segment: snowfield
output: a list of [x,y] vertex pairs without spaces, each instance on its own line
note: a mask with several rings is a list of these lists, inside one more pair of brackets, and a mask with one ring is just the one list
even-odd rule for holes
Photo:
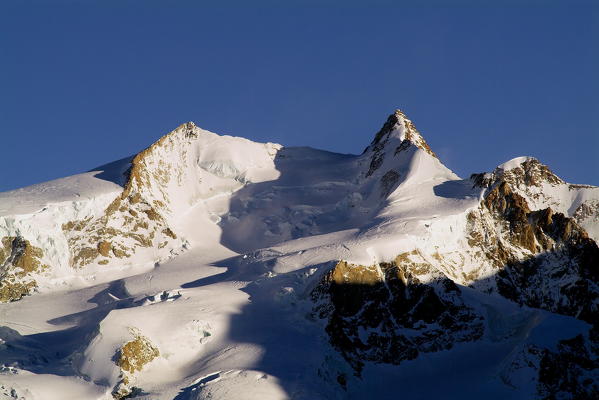
[[[509,241],[511,225],[482,205],[499,182],[509,182],[506,199],[526,199],[528,220],[548,207],[565,217],[591,248],[599,238],[599,187],[567,184],[545,171],[534,158],[518,157],[477,178],[461,179],[442,164],[404,114],[397,111],[362,155],[345,155],[304,147],[288,147],[215,134],[186,123],[137,155],[85,173],[0,194],[0,283],[10,288],[8,301],[0,305],[0,399],[335,399],[392,398],[527,399],[540,397],[539,363],[564,340],[588,335],[593,325],[581,310],[597,317],[597,298],[585,295],[582,300],[565,297],[561,290],[582,275],[591,291],[599,283],[581,272],[574,276],[562,273],[542,291],[553,299],[533,304],[537,287],[521,288],[521,302],[507,296],[495,279],[503,268],[485,255],[485,238],[500,243],[512,262],[544,257],[540,238],[551,234],[534,231],[535,250],[520,239]],[[443,305],[455,301],[440,294],[441,281],[455,284],[464,309],[477,316],[479,332],[463,339],[457,330],[440,347],[418,348],[417,355],[389,363],[379,354],[363,360],[357,370],[352,349],[335,345],[335,318],[347,318],[324,282],[343,278],[365,297],[364,307],[378,304],[369,289],[380,283],[391,291],[385,266],[399,264],[401,255],[407,266],[404,287],[433,287]],[[394,334],[409,342],[423,332],[436,332],[444,323],[424,310],[412,325],[399,323]],[[383,326],[368,322],[368,312],[357,319],[365,353],[378,346],[368,341],[369,334],[386,335]],[[350,272],[337,279],[331,273],[339,261],[347,262]],[[555,249],[576,239],[550,237]],[[378,276],[374,281],[352,275],[363,270]],[[584,372],[599,385],[597,368]],[[581,307],[578,313],[561,310],[566,306]],[[568,258],[582,265],[569,249]]]

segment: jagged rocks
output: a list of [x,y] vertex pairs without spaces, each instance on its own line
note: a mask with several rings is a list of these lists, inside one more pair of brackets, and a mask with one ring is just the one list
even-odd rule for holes
[[590,332],[591,338],[581,335],[559,342],[556,351],[545,349],[542,353],[538,377],[538,389],[540,397],[547,400],[561,398],[584,399],[599,399],[599,357],[597,345],[599,338],[596,337],[599,333],[596,329]]
[[397,110],[392,114],[390,115],[382,127],[377,133],[370,146],[373,151],[382,149],[389,139],[390,135],[397,131],[402,144],[406,141],[411,143],[425,151],[434,157],[437,157],[431,149],[413,123],[401,110]]
[[135,380],[135,374],[142,370],[145,366],[156,358],[160,356],[158,348],[146,337],[135,331],[131,332],[135,335],[134,339],[124,344],[117,353],[116,358],[116,364],[120,367],[122,377],[120,381],[114,389],[112,395],[117,400],[133,397],[137,393],[142,391],[133,385]]
[[505,182],[513,187],[531,188],[532,186],[539,187],[546,183],[553,185],[560,185],[566,183],[551,171],[548,167],[536,159],[531,157],[520,157],[503,164],[490,173],[473,174],[471,178],[476,186],[483,187],[488,187],[498,182]]
[[316,302],[315,315],[327,320],[326,330],[332,344],[344,357],[359,375],[365,361],[394,364],[416,358],[420,352],[431,352],[451,348],[455,342],[471,341],[480,338],[483,332],[482,318],[462,302],[460,290],[450,279],[442,278],[425,284],[421,282],[413,271],[408,255],[401,255],[393,262],[370,266],[353,265],[341,260],[312,292],[312,298]]
[[482,203],[484,207],[503,220],[509,222],[509,227],[507,231],[511,242],[532,252],[536,251],[534,234],[530,225],[527,220],[527,216],[530,211],[525,199],[521,196],[512,192],[506,182],[503,182],[491,190],[485,197]]
[[98,244],[98,253],[104,257],[108,257],[112,248],[112,246],[110,242],[108,241],[100,241]]
[[548,167],[532,157],[520,157],[503,164],[490,173],[478,174],[473,174],[470,179],[475,187],[491,188],[506,182],[512,191],[526,198],[531,210],[540,210],[546,208],[552,209],[574,219],[578,224],[584,228],[595,241],[599,241],[599,187],[584,185],[568,184],[552,172]]
[[[578,206],[572,215],[578,224],[585,228],[589,234],[589,236],[599,243],[599,199],[589,199]],[[599,192],[599,188],[592,188],[592,190]],[[585,190],[589,190],[587,187]]]
[[[586,232],[574,219],[555,212],[550,207],[532,212],[526,199],[521,195],[513,191],[511,186],[505,179],[493,184],[487,192],[479,208],[468,215],[468,243],[483,262],[491,263],[496,270],[494,279],[499,293],[508,298],[522,304],[580,318],[589,322],[596,319],[599,306],[599,249],[596,242],[589,238]],[[544,171],[538,166],[535,171]]]
[[599,201],[591,201],[588,203],[583,203],[578,207],[574,213],[574,218],[578,221],[589,219],[596,223],[599,223]]
[[5,237],[1,239],[0,256],[0,302],[7,302],[19,300],[24,296],[30,294],[38,285],[33,275],[41,272],[49,266],[42,263],[43,253],[41,249],[31,245],[29,241],[18,236],[16,237]]
[[112,258],[129,258],[140,248],[158,247],[158,243],[172,240],[173,235],[164,218],[156,212],[152,205],[137,196],[125,197],[121,196],[114,200],[100,217],[87,219],[82,221],[70,221],[62,226],[65,235],[72,253],[71,265],[77,269],[96,261],[108,261]]
[[[111,202],[101,215],[78,221],[68,221],[62,227],[72,253],[71,262],[72,267],[79,268],[94,262],[101,264],[108,264],[112,258],[129,258],[142,248],[163,248],[177,245],[177,236],[170,227],[167,217],[172,210],[169,191],[169,186],[173,180],[177,185],[183,185],[184,165],[174,166],[164,160],[161,154],[173,150],[179,142],[186,143],[197,138],[197,128],[192,122],[180,126],[134,157],[126,174],[126,180],[123,192]],[[183,145],[176,157],[185,158],[188,152]]]
[[134,373],[141,370],[144,366],[155,358],[160,355],[158,350],[145,336],[137,335],[134,339],[126,343],[121,349],[118,358],[117,365],[124,371],[130,373]]
[[550,348],[529,344],[522,347],[510,360],[501,375],[503,382],[517,389],[522,385],[532,385],[535,393],[535,398],[546,400],[563,399],[589,400],[599,398],[599,362],[598,331],[596,327],[587,332],[571,338],[559,341],[554,348]]
[[[370,145],[363,153],[370,154],[370,159],[368,171],[366,173],[366,178],[372,175],[382,166],[386,156],[394,157],[399,153],[408,148],[412,145],[424,151],[430,155],[436,158],[435,154],[413,124],[402,111],[397,110],[389,116],[382,128],[378,131]],[[386,149],[389,145],[393,145],[393,149]]]
[[555,185],[564,184],[565,182],[551,171],[548,167],[532,157],[528,157],[523,160],[517,168],[505,169],[502,175],[502,179],[512,185],[519,186],[524,186],[528,187],[535,186],[539,187],[544,182]]

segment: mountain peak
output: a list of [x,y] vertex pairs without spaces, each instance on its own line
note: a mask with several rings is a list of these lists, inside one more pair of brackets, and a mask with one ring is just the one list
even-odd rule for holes
[[548,166],[542,163],[534,157],[525,156],[515,158],[500,165],[495,169],[494,174],[516,184],[524,184],[528,186],[539,186],[545,182],[553,185],[566,184],[563,180],[553,173]]
[[387,119],[382,128],[378,131],[369,147],[375,150],[382,147],[388,142],[390,138],[396,138],[403,143],[410,143],[421,149],[436,158],[436,156],[420,133],[416,128],[414,124],[406,115],[403,111],[396,109]]
[[[167,149],[171,149],[177,147],[177,143],[188,142],[193,139],[197,138],[201,129],[197,127],[194,122],[187,122],[180,125],[174,130],[164,135],[148,147],[133,157],[128,175],[123,196],[127,196],[135,189],[133,187],[148,186],[150,181],[148,174],[148,165],[153,164],[148,159],[162,153]],[[187,147],[183,144],[183,148]]]
[[539,164],[539,162],[536,158],[528,156],[520,156],[522,157],[517,157],[510,160],[500,165],[496,168],[505,171],[509,171],[515,168],[520,168],[524,165],[525,167],[532,164]]
[[487,173],[473,174],[471,178],[476,186],[485,187],[494,186],[505,182],[515,187],[525,187],[529,189],[533,187],[541,188],[545,183],[553,186],[567,184],[562,179],[552,172],[548,166],[542,163],[536,158],[528,156],[523,156],[514,158],[497,166],[492,172]]
[[436,160],[438,159],[415,126],[412,122],[401,110],[397,109],[394,113],[389,116],[381,129],[378,131],[370,145],[364,151],[364,156],[370,159],[369,168],[366,174],[366,178],[370,176],[388,161],[395,159],[395,157],[409,150],[421,150],[431,156]]
[[[393,113],[363,155],[346,155],[304,147],[287,147],[208,132],[190,123],[183,124],[136,155],[86,173],[0,194],[0,299],[1,307],[0,360],[11,368],[0,374],[2,393],[12,398],[125,398],[148,392],[154,398],[171,398],[176,391],[197,398],[287,398],[301,392],[310,398],[368,398],[373,391],[383,398],[394,397],[398,384],[418,394],[431,377],[442,376],[452,364],[478,365],[483,374],[461,367],[448,385],[431,388],[424,396],[436,397],[479,381],[469,393],[513,393],[517,397],[594,398],[597,353],[597,261],[599,257],[599,188],[564,183],[535,158],[523,157],[508,161],[489,173],[474,175],[473,182],[459,178],[434,157],[411,121],[399,110]],[[65,321],[70,324],[47,336],[47,321]],[[154,379],[166,367],[181,372]],[[398,382],[406,367],[416,372]],[[495,379],[481,379],[487,371],[495,371]],[[291,357],[277,357],[283,347]],[[431,371],[431,357],[439,361]]]

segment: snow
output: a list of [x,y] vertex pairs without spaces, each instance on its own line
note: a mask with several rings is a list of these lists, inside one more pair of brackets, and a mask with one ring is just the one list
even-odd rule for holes
[[[293,399],[395,397],[399,390],[404,398],[428,398],[456,392],[464,398],[530,398],[530,386],[517,393],[500,381],[500,369],[510,353],[528,343],[554,344],[565,335],[585,331],[589,327],[579,321],[521,307],[465,287],[469,303],[485,314],[488,333],[481,342],[460,344],[454,350],[426,354],[397,366],[367,364],[362,379],[350,378],[351,392],[344,392],[329,371],[344,369],[353,374],[343,359],[330,346],[319,322],[306,318],[311,306],[307,294],[337,260],[366,265],[392,260],[400,253],[418,249],[425,258],[439,252],[459,258],[468,213],[477,207],[484,192],[448,169],[435,157],[414,145],[396,155],[394,151],[405,137],[402,124],[387,143],[381,167],[367,178],[370,152],[357,157],[302,147],[291,148],[215,134],[193,126],[194,137],[185,136],[182,128],[148,156],[143,164],[150,169],[167,168],[169,180],[152,179],[151,185],[139,189],[147,198],[164,200],[167,221],[183,239],[184,246],[160,253],[142,252],[126,262],[105,267],[93,264],[76,271],[69,266],[70,252],[61,224],[100,214],[123,191],[123,177],[131,158],[82,174],[0,194],[0,237],[20,234],[42,249],[52,274],[40,278],[40,293],[0,306],[0,362],[6,366],[0,373],[0,398],[9,398],[11,390],[27,399],[75,398],[107,399],[121,376],[113,357],[136,331],[149,339],[161,352],[135,376],[135,385],[144,389],[139,399]],[[566,207],[569,215],[584,201],[595,198],[596,189],[541,188],[548,198]],[[381,177],[393,169],[400,178],[387,194],[382,195]],[[546,326],[568,326],[563,336],[542,337]],[[520,157],[497,167],[509,171],[531,158]],[[461,260],[462,273],[476,267]],[[453,276],[455,272],[447,269],[433,272]],[[17,362],[32,354],[37,355],[27,363]]]
[[511,170],[515,168],[519,168],[522,164],[528,161],[535,160],[537,160],[533,157],[525,156],[520,156],[522,157],[517,157],[510,160],[504,163],[499,165],[497,168],[502,170],[507,171]]
[[111,397],[103,388],[88,382],[81,378],[73,377],[61,377],[56,375],[46,374],[34,374],[25,370],[13,370],[0,375],[0,399],[33,399],[56,400],[64,400],[65,398],[80,399],[111,399]]
[[[0,193],[0,217],[23,215],[29,215],[41,212],[46,208],[53,206],[55,207],[60,204],[68,204],[72,203],[81,204],[94,200],[101,196],[112,195],[119,193],[122,188],[118,185],[112,182],[97,178],[100,173],[94,171],[27,187],[11,191]],[[74,209],[78,206],[73,205]]]

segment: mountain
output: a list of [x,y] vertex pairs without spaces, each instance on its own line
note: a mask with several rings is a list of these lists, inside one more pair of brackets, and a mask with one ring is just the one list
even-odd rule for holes
[[599,187],[568,184],[531,156],[515,158],[490,171],[462,179],[445,167],[407,116],[398,110],[390,116],[361,155],[338,154],[305,147],[286,147],[207,132],[192,123],[183,124],[135,156],[104,165],[89,172],[0,194],[0,399],[245,399],[448,398],[593,399],[599,397]]

